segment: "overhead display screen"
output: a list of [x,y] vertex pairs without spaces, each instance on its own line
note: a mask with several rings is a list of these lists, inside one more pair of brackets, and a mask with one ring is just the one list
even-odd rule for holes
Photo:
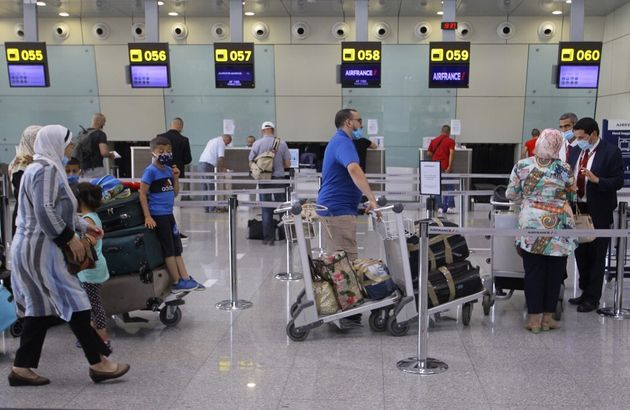
[[429,74],[429,88],[468,88],[470,77],[470,42],[430,42],[430,49]]
[[342,88],[381,88],[381,42],[342,42],[341,45],[341,80]]
[[254,47],[254,43],[214,43],[214,50],[215,74],[215,84],[216,88],[255,88],[255,70]]
[[42,42],[5,42],[5,50],[10,87],[20,87],[24,88],[33,87],[50,87],[46,47],[46,43]]
[[598,84],[602,45],[602,42],[559,42],[558,63],[557,88],[597,88]]
[[168,43],[128,43],[131,84],[132,88],[170,88],[169,54],[169,50]]

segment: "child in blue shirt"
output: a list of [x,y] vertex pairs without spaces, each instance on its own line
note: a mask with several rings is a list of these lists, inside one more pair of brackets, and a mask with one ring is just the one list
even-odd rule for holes
[[145,226],[150,229],[155,229],[161,245],[167,269],[174,283],[172,287],[173,292],[192,290],[205,290],[204,286],[196,281],[188,274],[182,256],[182,245],[178,228],[173,215],[174,200],[179,191],[179,179],[180,171],[173,163],[172,147],[169,140],[163,137],[156,137],[149,143],[153,158],[151,164],[144,171],[141,181],[139,196],[145,219]]

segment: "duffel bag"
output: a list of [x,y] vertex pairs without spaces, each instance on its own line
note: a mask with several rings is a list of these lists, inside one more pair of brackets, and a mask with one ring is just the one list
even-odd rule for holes
[[323,257],[321,267],[323,277],[332,283],[336,298],[340,308],[344,311],[349,309],[363,302],[363,297],[360,284],[345,251],[341,251],[334,254]]
[[[465,260],[469,255],[469,251],[466,240],[463,236],[457,235],[429,234],[429,270],[435,270],[442,266]],[[407,243],[410,261],[411,272],[413,279],[418,277],[419,237],[414,235],[407,239]],[[430,226],[451,227],[457,227],[458,225],[442,218],[434,218],[430,220]],[[416,225],[427,220],[423,220],[415,222]]]
[[378,300],[385,298],[394,292],[398,288],[391,277],[388,268],[382,261],[368,258],[353,260],[353,267],[369,299]]
[[[468,261],[461,261],[441,267],[435,270],[430,271],[428,277],[428,307],[430,308],[463,297],[468,296],[483,290],[483,284],[480,275],[479,267],[475,267]],[[416,293],[418,288],[418,282],[414,279],[414,286]]]
[[128,198],[115,199],[108,202],[96,211],[102,223],[104,232],[111,232],[144,225],[144,215],[140,204],[138,192],[134,192]]
[[158,267],[164,264],[164,259],[160,243],[156,232],[141,226],[106,233],[103,239],[102,249],[102,253],[106,260],[111,277],[131,273],[145,273]]

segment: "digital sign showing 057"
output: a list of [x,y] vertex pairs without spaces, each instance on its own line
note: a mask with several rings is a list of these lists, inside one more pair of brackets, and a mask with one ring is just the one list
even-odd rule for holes
[[214,43],[214,50],[215,74],[215,84],[216,88],[255,88],[254,55],[254,43]]

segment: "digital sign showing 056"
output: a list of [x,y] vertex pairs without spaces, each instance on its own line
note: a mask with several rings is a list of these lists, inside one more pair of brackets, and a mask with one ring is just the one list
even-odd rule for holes
[[168,43],[129,43],[128,46],[131,84],[132,88],[170,88],[169,54],[169,48]]

